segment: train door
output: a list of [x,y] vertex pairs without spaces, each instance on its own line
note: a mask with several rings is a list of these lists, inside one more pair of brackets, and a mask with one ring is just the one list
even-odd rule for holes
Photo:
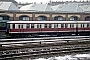
[[23,29],[23,24],[19,24],[19,32],[23,33],[24,32]]

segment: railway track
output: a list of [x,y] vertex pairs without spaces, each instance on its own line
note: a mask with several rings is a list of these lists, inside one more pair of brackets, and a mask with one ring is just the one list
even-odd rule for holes
[[68,48],[64,47],[66,48],[62,47],[63,48],[56,46],[59,48],[54,47],[50,48],[52,47],[45,48],[44,46],[44,49],[39,48],[37,49],[33,49],[29,48],[31,49],[19,50],[11,51],[7,52],[3,51],[3,53],[1,57],[4,57],[0,59],[8,59],[15,58],[28,57],[33,58],[34,57],[35,59],[35,55],[37,58],[39,56],[43,56],[48,55],[46,56],[51,55],[55,55],[59,54],[58,55],[62,54],[66,54],[70,53],[68,54],[72,53],[85,52],[86,52],[90,51],[90,47],[81,46],[77,47],[79,46],[72,46],[76,48],[66,47]]
[[[4,43],[0,43],[1,44],[2,44],[2,47],[0,47],[0,54],[1,52],[0,59],[4,60],[2,59],[10,59],[8,60],[13,59],[25,57],[35,58],[48,56],[49,58],[49,56],[58,55],[69,54],[74,53],[89,52],[90,52],[90,41],[89,37],[79,37],[73,38],[75,37],[70,38],[66,39],[68,38],[60,38],[62,37],[55,38],[57,37],[53,38],[55,37],[51,38],[51,37],[48,39],[43,38],[45,39],[44,41],[41,37],[41,39],[34,39],[33,37],[33,40],[29,40],[31,39],[27,40],[31,42],[26,42],[22,40],[21,41],[22,41],[24,42],[20,42],[20,41],[19,39],[15,41],[14,39],[15,43],[11,43],[14,41],[12,39],[10,43],[10,40],[9,43],[7,39],[5,43],[5,41],[4,39]],[[1,42],[3,42],[2,39]]]

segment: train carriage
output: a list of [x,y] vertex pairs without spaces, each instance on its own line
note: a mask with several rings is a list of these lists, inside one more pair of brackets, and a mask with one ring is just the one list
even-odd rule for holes
[[90,21],[11,21],[7,22],[8,26],[7,31],[9,34],[9,35],[14,36],[19,36],[20,37],[21,36],[25,37],[25,36],[40,35],[54,35],[59,36],[74,35],[90,35]]

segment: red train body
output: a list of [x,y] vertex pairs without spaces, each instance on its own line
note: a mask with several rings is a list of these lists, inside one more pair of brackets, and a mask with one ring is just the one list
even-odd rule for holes
[[8,31],[9,35],[14,36],[25,36],[40,35],[55,35],[59,36],[68,35],[90,35],[90,21],[11,21],[7,22],[8,26],[7,33]]

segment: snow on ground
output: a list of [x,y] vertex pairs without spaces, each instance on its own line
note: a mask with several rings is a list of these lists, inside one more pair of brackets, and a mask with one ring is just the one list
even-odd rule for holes
[[79,58],[80,57],[84,58],[82,57],[89,58],[90,60],[90,54],[79,54],[74,56]]
[[46,58],[42,58],[34,59],[35,60],[90,60],[90,53],[88,54],[81,54],[71,55],[61,56],[55,57],[51,57],[47,59]]

